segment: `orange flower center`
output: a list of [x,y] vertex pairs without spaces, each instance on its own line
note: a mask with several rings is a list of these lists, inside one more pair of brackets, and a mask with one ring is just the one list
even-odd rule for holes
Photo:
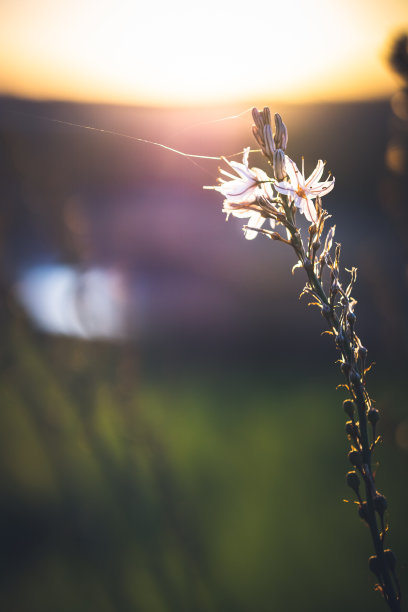
[[298,196],[302,197],[300,198],[305,198],[307,197],[305,192],[303,188],[299,186],[296,192]]

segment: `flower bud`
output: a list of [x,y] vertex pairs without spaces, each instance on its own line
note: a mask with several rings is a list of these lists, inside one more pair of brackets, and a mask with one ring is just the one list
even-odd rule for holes
[[348,457],[352,465],[356,466],[361,466],[363,462],[363,460],[362,453],[359,451],[353,450],[348,453]]
[[385,496],[381,495],[382,494],[377,494],[374,499],[374,508],[378,513],[381,518],[383,516],[388,504],[386,499]]
[[255,125],[252,126],[252,131],[255,138],[257,142],[264,152],[264,142],[260,132],[257,126]]
[[356,438],[357,436],[358,430],[356,424],[351,421],[347,421],[346,424],[346,431],[347,435],[351,436],[352,438]]
[[367,353],[368,352],[366,348],[364,346],[360,346],[359,351],[359,357],[364,361],[366,359]]
[[277,241],[283,241],[282,236],[277,232],[270,232],[270,234],[269,234],[271,239]]
[[258,109],[254,107],[252,110],[252,116],[255,124],[258,129],[262,131],[263,129],[263,119],[261,114],[258,110]]
[[353,401],[349,399],[348,399],[343,402],[343,408],[346,414],[351,418],[353,418],[355,409]]
[[274,139],[273,138],[271,126],[268,124],[264,126],[263,131],[263,135],[265,146],[265,152],[267,157],[271,159],[271,161],[273,160],[273,156],[275,149]]
[[368,412],[367,417],[369,422],[374,426],[378,421],[380,417],[379,411],[377,409],[373,408],[371,408]]
[[285,151],[287,146],[288,138],[288,134],[287,129],[280,115],[277,112],[274,116],[275,122],[275,135],[274,139],[276,148]]
[[391,549],[388,549],[384,550],[384,556],[388,565],[393,573],[395,571],[396,561],[396,557],[392,551]]
[[263,112],[263,120],[265,125],[270,125],[271,121],[271,115],[269,107],[264,107]]
[[275,176],[278,181],[282,181],[286,178],[285,161],[285,155],[282,149],[278,149],[274,152],[273,159]]
[[347,474],[346,479],[347,483],[350,488],[354,490],[357,495],[359,494],[359,490],[360,480],[356,472],[354,471],[349,471]]

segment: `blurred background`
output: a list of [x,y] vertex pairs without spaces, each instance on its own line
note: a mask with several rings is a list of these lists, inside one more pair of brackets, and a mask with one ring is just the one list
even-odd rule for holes
[[[408,273],[406,228],[408,217],[408,13],[405,0],[342,2],[259,2],[251,9],[242,2],[156,3],[3,0],[0,30],[0,290],[1,358],[0,453],[0,602],[6,612],[164,612],[385,609],[366,567],[372,544],[345,485],[347,443],[336,353],[319,314],[298,297],[305,283],[301,272],[289,273],[295,261],[290,249],[261,237],[252,242],[244,240],[239,219],[223,220],[221,195],[201,188],[215,183],[219,161],[187,157],[136,139],[157,142],[182,152],[216,157],[236,153],[253,143],[249,107],[268,105],[282,115],[289,131],[289,155],[311,172],[320,157],[336,177],[336,189],[324,199],[343,247],[342,267],[357,266],[358,331],[375,364],[369,386],[380,411],[382,442],[376,453],[378,488],[389,498],[390,544],[398,558],[401,583],[408,593],[407,513],[408,419],[406,400]],[[266,169],[261,156],[253,154],[251,164]]]

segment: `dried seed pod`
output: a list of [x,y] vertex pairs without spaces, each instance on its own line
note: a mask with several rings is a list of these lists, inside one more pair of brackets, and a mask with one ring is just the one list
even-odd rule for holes
[[368,420],[372,425],[376,425],[380,417],[379,411],[377,409],[373,408],[371,408],[368,412],[367,416]]
[[352,400],[348,399],[343,402],[343,408],[346,414],[351,418],[353,418],[355,410],[354,404]]
[[367,352],[367,350],[364,346],[360,346],[359,349],[359,357],[364,361],[366,358],[368,350]]
[[354,471],[349,471],[347,474],[346,479],[348,486],[355,491],[356,494],[359,495],[359,490],[360,480],[356,472]]
[[355,439],[357,437],[358,433],[358,429],[356,425],[356,424],[351,421],[347,421],[345,426],[346,432],[347,435],[350,436]]
[[363,461],[363,457],[361,452],[359,451],[353,450],[348,453],[348,457],[352,465],[356,466],[357,467],[362,465]]
[[385,511],[387,508],[388,504],[386,498],[381,494],[377,494],[374,499],[374,507],[375,509],[381,517],[383,516]]

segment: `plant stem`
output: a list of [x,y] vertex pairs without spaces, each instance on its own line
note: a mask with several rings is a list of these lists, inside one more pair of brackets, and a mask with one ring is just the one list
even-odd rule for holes
[[400,612],[400,597],[396,592],[390,575],[389,566],[385,557],[383,542],[380,536],[375,513],[374,503],[375,489],[374,478],[371,471],[371,452],[368,439],[366,411],[366,403],[363,386],[360,380],[352,385],[353,391],[353,398],[357,406],[361,436],[364,472],[363,473],[367,506],[367,522],[369,526],[374,547],[380,566],[381,575],[383,583],[383,590],[385,599],[390,609],[394,612]]
[[[341,335],[341,341],[338,346],[347,364],[350,366],[345,374],[347,386],[358,411],[362,464],[360,471],[363,477],[365,488],[366,516],[379,566],[379,577],[385,601],[393,612],[400,612],[400,595],[399,590],[395,589],[394,584],[391,578],[389,564],[384,554],[383,540],[380,536],[374,503],[376,492],[374,478],[371,471],[371,451],[367,427],[367,413],[370,408],[370,400],[361,379],[354,352],[349,339],[346,334],[342,333],[342,325],[337,315],[334,311],[320,281],[316,275],[312,264],[307,260],[301,238],[294,225],[292,230],[289,226],[292,236],[292,245],[307,274],[310,285],[316,295],[325,306],[329,307],[325,315],[330,329]],[[289,209],[287,203],[284,209]]]

